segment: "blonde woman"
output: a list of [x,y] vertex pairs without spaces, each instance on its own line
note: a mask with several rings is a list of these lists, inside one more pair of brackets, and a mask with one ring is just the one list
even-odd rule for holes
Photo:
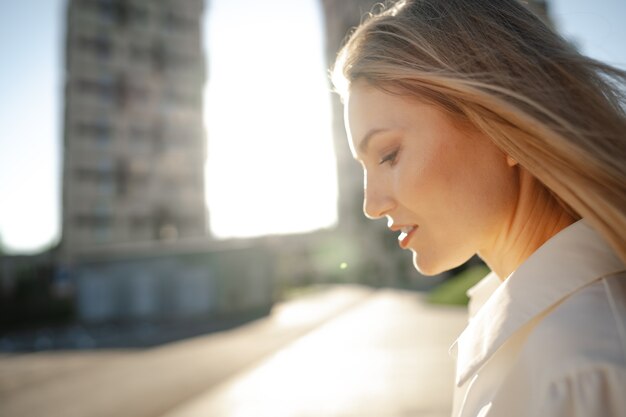
[[365,175],[364,213],[371,218],[387,218],[390,229],[399,233],[399,246],[412,252],[415,267],[427,276],[455,268],[477,253],[493,271],[470,291],[470,323],[452,347],[457,363],[453,416],[626,416],[626,143],[625,88],[626,73],[581,55],[516,0],[407,0],[371,16],[352,33],[334,65],[333,81],[345,105],[346,128],[354,157],[362,164]]

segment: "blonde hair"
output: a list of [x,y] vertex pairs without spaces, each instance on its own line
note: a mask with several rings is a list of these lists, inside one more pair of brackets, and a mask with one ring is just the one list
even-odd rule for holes
[[342,97],[348,93],[351,83],[360,79],[389,92],[416,96],[470,122],[536,178],[576,218],[585,217],[607,240],[626,263],[626,109],[625,72],[582,55],[516,0],[406,0],[372,15],[353,32],[339,54],[332,72],[333,83]]

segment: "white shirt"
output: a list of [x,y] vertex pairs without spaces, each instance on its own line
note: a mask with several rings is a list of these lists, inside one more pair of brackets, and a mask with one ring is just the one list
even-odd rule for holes
[[494,273],[490,274],[470,290],[470,323],[450,349],[457,358],[456,383],[453,410],[453,417],[515,417],[590,416],[597,417],[626,416],[626,267],[600,235],[582,220],[564,229],[545,243],[502,283]]

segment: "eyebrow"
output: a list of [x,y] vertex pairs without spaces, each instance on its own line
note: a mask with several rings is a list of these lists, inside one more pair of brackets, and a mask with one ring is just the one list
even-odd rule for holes
[[360,151],[363,155],[367,153],[367,148],[371,140],[375,135],[386,132],[392,130],[390,129],[384,129],[380,128],[382,129],[372,129],[369,131],[367,133],[363,138],[358,147]]
[[368,132],[367,132],[359,144],[359,150],[362,154],[366,154],[367,152],[367,148],[372,140],[373,137],[381,133],[384,133],[393,131],[395,129],[372,129]]

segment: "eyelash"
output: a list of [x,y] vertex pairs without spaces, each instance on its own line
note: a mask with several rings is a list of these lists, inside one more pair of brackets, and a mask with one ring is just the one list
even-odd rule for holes
[[390,153],[385,156],[380,160],[379,165],[383,165],[385,163],[390,162],[392,166],[394,164],[399,151],[397,150],[394,151]]

